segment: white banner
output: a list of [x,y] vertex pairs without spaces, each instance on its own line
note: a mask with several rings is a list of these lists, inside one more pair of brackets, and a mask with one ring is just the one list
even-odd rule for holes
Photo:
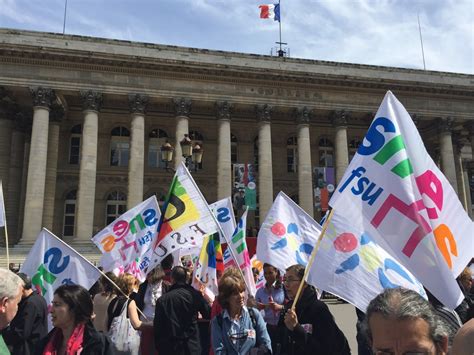
[[[209,206],[216,217],[221,226],[223,231],[227,237],[228,240],[232,235],[236,227],[236,223],[232,205],[231,197],[227,197],[214,203]],[[226,238],[220,234],[220,240],[221,244],[226,242]]]
[[119,270],[120,273],[125,272],[129,273],[133,275],[143,282],[146,277],[147,269],[151,262],[149,256],[152,247],[157,237],[157,229],[161,214],[156,196],[152,196],[122,215],[94,236],[92,240],[103,253],[100,262],[105,271]]
[[412,272],[443,304],[452,309],[461,302],[463,295],[454,279],[468,263],[474,253],[474,230],[472,220],[468,217],[452,187],[427,153],[417,129],[406,110],[389,90],[386,95],[363,141],[330,201],[330,205],[337,211],[343,211],[345,217],[354,228],[353,235],[359,235],[358,231],[368,234],[378,243]]

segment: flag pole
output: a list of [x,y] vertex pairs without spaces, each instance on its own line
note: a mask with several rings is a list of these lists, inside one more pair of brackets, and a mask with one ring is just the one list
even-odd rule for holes
[[419,32],[421,47],[423,63],[424,70],[426,70],[425,58],[424,54],[424,50],[422,36],[420,21],[419,17],[419,13],[417,13],[417,17],[418,21]]
[[281,11],[280,0],[279,1],[278,5],[279,7],[279,43],[280,49],[279,54],[283,53],[282,52],[282,43],[281,26]]
[[228,247],[231,254],[243,279],[247,289],[250,295],[250,288],[246,281],[237,259],[230,245],[229,240],[223,229],[215,216],[206,200],[202,194],[202,193],[195,182],[186,166],[183,162],[181,162],[188,176],[196,188],[200,196],[205,203],[209,212],[217,225],[220,233],[224,236],[224,238],[229,246]]
[[67,4],[68,0],[65,0],[64,14],[63,29],[63,36],[65,33],[66,22],[67,8]]
[[6,257],[6,268],[9,269],[10,262],[9,255],[9,241],[8,234],[6,217],[5,206],[3,191],[3,185],[1,179],[0,182],[0,194],[2,206],[1,204],[0,207],[2,210],[2,219],[4,224],[5,234]]
[[[69,249],[73,251],[90,265],[94,268],[104,277],[129,301],[131,300],[129,296],[127,296],[117,284],[106,275],[103,271],[98,268],[86,258],[75,249],[70,246],[57,236],[46,228],[44,227],[42,228],[45,230],[51,235],[56,238],[59,242],[63,244]],[[148,320],[148,319],[141,310],[137,307],[137,311],[146,319],[144,320]]]
[[315,246],[312,252],[304,273],[303,279],[301,281],[296,295],[293,301],[293,303],[290,310],[294,310],[303,288],[306,279],[312,264],[314,262],[315,256],[322,240],[328,227],[333,215],[334,211],[334,209],[332,209],[329,214],[328,217],[325,222],[322,230]]

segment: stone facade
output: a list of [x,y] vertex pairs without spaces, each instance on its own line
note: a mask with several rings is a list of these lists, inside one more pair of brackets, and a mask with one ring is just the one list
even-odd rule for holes
[[[257,189],[261,208],[249,214],[249,226],[258,226],[280,189],[299,201],[305,210],[319,217],[321,212],[315,207],[312,171],[315,167],[333,167],[338,181],[367,129],[386,91],[391,89],[414,117],[428,151],[440,165],[471,215],[473,175],[472,151],[474,132],[474,77],[469,75],[242,54],[65,35],[3,29],[0,33],[0,175],[3,183],[11,243],[32,243],[41,226],[45,225],[68,242],[87,243],[90,237],[106,225],[109,218],[152,194],[165,195],[173,173],[163,168],[157,148],[167,140],[175,147],[175,158],[170,167],[181,161],[179,141],[189,132],[204,147],[204,156],[201,169],[193,175],[209,203],[232,192],[232,163],[259,163]],[[62,110],[60,115],[54,113],[58,106]]]

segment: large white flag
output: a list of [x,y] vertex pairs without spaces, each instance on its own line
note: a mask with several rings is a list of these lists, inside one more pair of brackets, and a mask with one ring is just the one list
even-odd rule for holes
[[5,208],[3,192],[2,181],[0,181],[0,227],[1,227],[5,226],[6,222],[5,213]]
[[157,265],[164,258],[169,254],[183,248],[199,247],[203,244],[204,235],[213,234],[219,231],[219,226],[208,205],[185,165],[182,162],[178,167],[174,177],[163,209],[164,213],[160,221],[158,236],[155,242],[150,256],[151,262],[150,269]]
[[209,205],[213,213],[216,217],[221,226],[225,236],[220,234],[220,243],[226,243],[226,237],[229,238],[231,237],[236,227],[236,223],[231,199],[232,198],[228,197]]
[[31,278],[34,289],[45,298],[48,305],[52,302],[55,290],[60,286],[66,284],[78,284],[88,289],[97,281],[101,274],[98,269],[73,249],[46,229],[43,228],[20,270]]
[[111,271],[115,269],[132,274],[141,281],[145,281],[147,268],[151,263],[149,255],[157,237],[157,228],[161,214],[156,196],[152,196],[138,205],[126,212],[94,236],[92,240],[103,253],[100,262],[105,271]]
[[426,288],[443,303],[453,309],[463,300],[463,295],[454,279],[468,263],[474,253],[474,232],[473,223],[464,210],[452,187],[427,153],[417,129],[406,110],[389,90],[386,95],[357,153],[350,164],[330,201],[330,205],[337,211],[344,211],[344,216],[355,229],[346,231],[357,235],[360,230],[369,235],[393,256],[411,271]]
[[257,259],[264,263],[269,263],[284,272],[289,266],[297,264],[306,265],[320,233],[319,225],[307,213],[301,213],[302,209],[284,193],[280,192],[276,198],[259,231],[257,241]]
[[[354,234],[353,222],[346,219],[343,211],[334,210],[332,218],[324,236],[316,253],[314,262],[311,266],[307,276],[307,283],[338,296],[365,312],[367,306],[371,300],[386,288],[392,288],[400,286],[413,290],[425,298],[427,297],[422,285],[410,272],[392,257],[371,238],[368,234],[361,232]],[[321,228],[315,223],[315,228]],[[301,213],[306,213],[301,209]]]

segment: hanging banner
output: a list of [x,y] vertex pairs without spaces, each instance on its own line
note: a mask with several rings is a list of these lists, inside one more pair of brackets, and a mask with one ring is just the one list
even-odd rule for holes
[[247,206],[249,210],[256,210],[256,198],[257,194],[256,175],[255,169],[253,164],[233,164],[234,174],[233,204],[235,211],[243,211]]

